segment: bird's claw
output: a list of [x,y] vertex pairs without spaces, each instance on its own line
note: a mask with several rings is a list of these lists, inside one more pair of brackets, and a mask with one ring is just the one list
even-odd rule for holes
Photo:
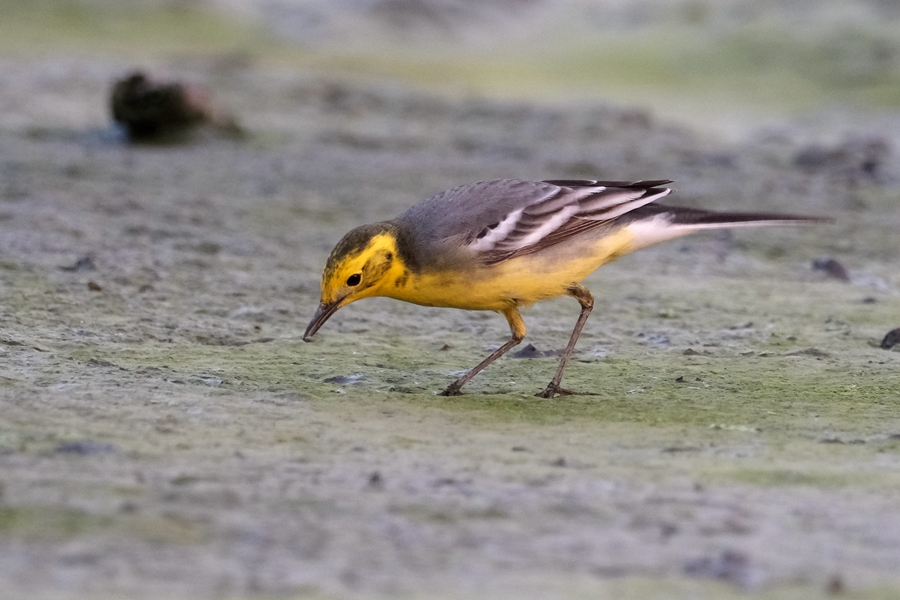
[[551,383],[542,391],[536,394],[537,397],[546,398],[552,398],[558,395],[562,396],[575,395],[575,392],[567,389],[562,388],[557,384]]

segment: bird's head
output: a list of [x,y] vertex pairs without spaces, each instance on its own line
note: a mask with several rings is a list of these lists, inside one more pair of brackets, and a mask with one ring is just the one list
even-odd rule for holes
[[386,288],[406,269],[398,255],[398,240],[396,226],[391,223],[383,222],[358,227],[345,235],[331,252],[323,272],[320,304],[302,338],[309,342],[322,325],[340,308],[362,298],[384,295]]

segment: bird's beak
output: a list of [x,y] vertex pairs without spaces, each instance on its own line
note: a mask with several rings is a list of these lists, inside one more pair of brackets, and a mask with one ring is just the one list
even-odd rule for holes
[[319,329],[342,305],[341,300],[326,304],[323,301],[319,306],[308,326],[303,336],[303,340],[307,342],[311,342],[313,336]]

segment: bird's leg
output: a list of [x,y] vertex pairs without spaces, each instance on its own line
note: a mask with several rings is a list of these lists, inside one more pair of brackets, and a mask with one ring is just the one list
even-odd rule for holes
[[594,303],[594,297],[586,288],[574,282],[567,290],[568,294],[575,298],[580,304],[582,308],[567,346],[560,359],[557,370],[553,378],[545,389],[536,395],[545,398],[551,398],[560,393],[567,393],[560,386],[563,373],[571,356],[584,325],[592,310]]
[[513,347],[519,344],[525,336],[526,328],[519,312],[515,307],[512,307],[501,311],[508,321],[512,335],[511,339],[495,351],[480,363],[450,385],[440,394],[444,396],[452,396],[459,395],[461,387],[469,381],[478,373]]

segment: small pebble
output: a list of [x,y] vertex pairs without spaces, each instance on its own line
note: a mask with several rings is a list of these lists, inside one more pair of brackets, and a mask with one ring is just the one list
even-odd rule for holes
[[553,350],[539,351],[533,344],[529,344],[512,355],[512,358],[521,358],[525,359],[558,356],[562,354],[562,350]]
[[844,282],[850,282],[850,277],[846,268],[838,261],[832,258],[821,258],[813,261],[812,268],[815,270],[819,270],[825,272],[828,276]]
[[60,267],[60,270],[72,272],[83,272],[95,270],[95,266],[90,256],[85,256],[80,258],[71,266]]
[[367,485],[371,489],[380,490],[384,488],[384,481],[382,476],[378,471],[374,471],[369,476]]

